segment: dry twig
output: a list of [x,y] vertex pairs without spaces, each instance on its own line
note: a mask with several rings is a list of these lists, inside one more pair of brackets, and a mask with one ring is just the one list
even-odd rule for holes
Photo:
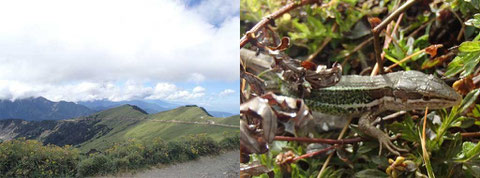
[[280,17],[284,14],[290,11],[295,8],[310,4],[319,3],[322,1],[320,0],[302,0],[299,2],[292,2],[279,9],[279,10],[265,17],[243,36],[240,41],[240,49],[244,46],[249,42],[254,39],[255,39],[255,34],[261,30],[265,25],[272,23],[272,21]]

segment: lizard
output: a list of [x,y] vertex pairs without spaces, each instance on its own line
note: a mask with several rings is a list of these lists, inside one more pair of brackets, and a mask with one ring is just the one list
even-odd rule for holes
[[[324,114],[343,117],[347,118],[352,117],[359,117],[358,126],[359,130],[368,135],[378,139],[381,151],[382,145],[395,155],[400,155],[399,151],[405,152],[407,150],[399,148],[393,144],[390,137],[372,124],[378,115],[386,111],[398,111],[421,110],[427,107],[431,109],[438,109],[447,108],[459,104],[462,98],[454,89],[449,86],[442,80],[437,77],[420,72],[412,71],[402,71],[373,76],[343,75],[340,80],[336,85],[324,88],[313,89],[309,95],[302,98],[312,112],[320,112]],[[295,96],[290,88],[286,85],[276,85],[280,94],[288,96]]]

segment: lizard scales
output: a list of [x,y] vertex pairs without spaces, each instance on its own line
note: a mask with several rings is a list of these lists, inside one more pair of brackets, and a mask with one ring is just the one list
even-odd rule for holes
[[451,87],[447,85],[440,79],[432,75],[428,75],[417,71],[401,71],[382,75],[370,76],[347,75],[342,77],[339,83],[330,87],[312,90],[311,94],[303,98],[308,107],[313,111],[317,111],[325,114],[347,116],[360,116],[364,113],[371,111],[377,111],[394,110],[392,111],[406,110],[423,109],[428,106],[431,109],[437,109],[450,107],[460,102],[461,96],[454,91]]

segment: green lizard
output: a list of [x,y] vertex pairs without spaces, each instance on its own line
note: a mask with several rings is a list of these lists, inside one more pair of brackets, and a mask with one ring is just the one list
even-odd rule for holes
[[[304,101],[311,111],[330,115],[347,117],[360,117],[358,124],[360,130],[366,134],[379,140],[381,150],[382,145],[395,154],[399,155],[399,151],[407,151],[396,146],[391,142],[391,138],[385,133],[371,124],[380,113],[389,110],[393,111],[425,109],[427,107],[430,109],[438,109],[450,107],[457,104],[461,101],[461,96],[454,91],[451,87],[447,85],[440,79],[432,75],[428,75],[418,71],[401,71],[377,76],[366,76],[350,75],[342,76],[339,83],[330,87],[312,90],[311,93],[303,98]],[[286,85],[280,85],[280,94],[293,96],[292,90]]]

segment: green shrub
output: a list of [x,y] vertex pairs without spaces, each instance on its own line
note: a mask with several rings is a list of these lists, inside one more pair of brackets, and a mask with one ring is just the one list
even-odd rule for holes
[[239,135],[234,135],[236,136],[225,137],[227,138],[222,139],[219,143],[220,148],[229,150],[234,149],[238,149],[240,146],[240,139]]
[[92,176],[100,173],[101,174],[106,174],[111,172],[112,170],[112,161],[106,156],[102,154],[95,154],[90,157],[81,161],[78,166],[78,171],[80,176]]
[[7,141],[0,143],[0,175],[7,177],[61,177],[84,176],[92,176],[117,172],[121,170],[138,169],[148,165],[163,164],[168,164],[196,159],[201,156],[206,155],[216,154],[222,149],[227,149],[238,148],[239,142],[238,136],[224,138],[221,142],[216,142],[211,138],[204,135],[190,135],[179,141],[165,142],[160,139],[155,139],[151,142],[147,143],[142,143],[134,140],[130,140],[121,144],[116,144],[102,153],[98,153],[86,156],[80,161],[78,151],[70,146],[59,147],[52,145],[43,146],[39,141],[21,139],[17,140]]
[[129,162],[128,167],[130,169],[134,169],[143,167],[147,164],[144,163],[145,158],[143,157],[141,153],[137,152],[131,152],[126,158],[128,161]]
[[74,176],[76,173],[76,166],[79,160],[79,155],[77,151],[70,146],[61,147],[53,145],[49,145],[43,146],[40,142],[33,140],[18,139],[19,140],[6,141],[0,144],[0,175],[7,177],[57,177]]
[[126,158],[116,158],[112,159],[112,166],[113,166],[112,168],[114,172],[117,172],[121,170],[127,170],[130,163],[128,159]]
[[160,163],[162,164],[166,164],[170,163],[171,160],[170,160],[168,152],[168,146],[166,142],[165,142],[161,139],[158,138],[153,140],[152,144],[148,145],[145,150],[144,155],[144,156],[146,159],[147,164],[151,164],[151,165]]
[[206,136],[205,134],[200,134],[202,135],[193,135],[189,137],[185,143],[186,145],[192,153],[193,154],[195,155],[194,158],[201,156],[218,153],[220,150],[220,148],[216,142],[211,138]]
[[188,160],[188,155],[186,154],[185,145],[184,145],[179,142],[170,142],[167,144],[169,160],[172,160],[172,162],[183,162]]

